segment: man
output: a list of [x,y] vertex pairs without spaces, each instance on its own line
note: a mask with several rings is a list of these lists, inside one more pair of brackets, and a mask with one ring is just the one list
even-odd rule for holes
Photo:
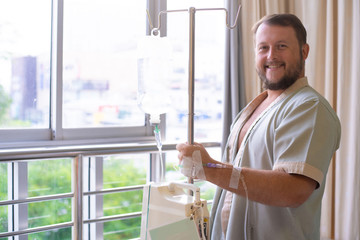
[[320,239],[320,226],[321,200],[323,195],[326,175],[330,161],[340,142],[340,123],[334,111],[324,98],[308,85],[304,67],[309,51],[309,46],[306,42],[306,31],[302,23],[296,16],[289,14],[278,14],[263,17],[253,28],[257,71],[265,90],[251,102],[239,113],[234,122],[224,152],[222,163],[212,159],[201,144],[190,145],[185,143],[177,145],[180,162],[192,170],[181,169],[186,176],[204,179],[218,185],[211,212],[211,239],[274,239],[278,240],[301,239]]

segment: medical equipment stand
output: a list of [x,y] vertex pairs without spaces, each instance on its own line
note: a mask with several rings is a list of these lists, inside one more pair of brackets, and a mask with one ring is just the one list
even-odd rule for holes
[[[156,227],[163,225],[169,225],[173,221],[178,221],[183,218],[191,218],[197,225],[200,218],[200,223],[197,227],[199,232],[199,237],[205,240],[209,235],[209,216],[207,208],[206,201],[200,199],[200,191],[199,187],[195,186],[193,178],[188,178],[188,184],[184,183],[170,183],[168,186],[164,185],[153,186],[150,184],[144,188],[141,237],[143,239],[150,239],[148,233],[148,229],[156,229]],[[195,67],[195,11],[222,10],[226,11],[226,26],[230,29],[235,29],[241,7],[241,4],[238,9],[234,24],[230,27],[228,21],[228,11],[224,8],[216,8],[196,9],[193,7],[183,10],[173,10],[161,11],[158,16],[158,28],[153,27],[149,16],[149,22],[153,33],[160,30],[161,23],[161,15],[166,13],[188,11],[189,13],[189,51],[188,76],[188,144],[194,144],[194,103],[195,83],[194,79]],[[188,189],[188,194],[183,194],[182,189]]]
[[[189,12],[189,50],[188,73],[188,143],[193,145],[194,141],[194,107],[195,85],[194,77],[195,75],[195,15],[196,11],[205,11],[220,10],[224,10],[226,14],[226,24],[227,28],[232,29],[236,27],[241,7],[241,5],[239,5],[234,24],[230,26],[228,22],[229,18],[227,9],[223,8],[205,8],[197,9],[191,6],[189,9],[173,10],[169,10],[161,11],[158,16],[158,27],[154,28],[151,22],[151,19],[148,14],[148,18],[152,31],[156,31],[160,29],[161,25],[161,15],[164,14],[174,12]],[[188,183],[193,184],[193,179],[188,177]]]

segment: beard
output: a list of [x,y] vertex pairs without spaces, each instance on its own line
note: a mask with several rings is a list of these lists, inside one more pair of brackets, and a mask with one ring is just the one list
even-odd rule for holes
[[[263,71],[258,68],[256,70],[263,84],[263,88],[265,89],[272,90],[284,90],[291,86],[297,79],[299,79],[303,71],[305,63],[302,54],[300,56],[299,62],[298,60],[294,67],[290,68],[285,72],[284,76],[279,79],[279,81],[275,82],[270,81],[266,76],[264,71]],[[270,65],[275,62],[267,62],[266,64]],[[278,63],[276,62],[276,64],[280,64]]]

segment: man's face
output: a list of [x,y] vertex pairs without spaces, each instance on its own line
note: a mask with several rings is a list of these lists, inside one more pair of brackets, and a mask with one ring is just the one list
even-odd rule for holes
[[301,50],[293,28],[274,25],[261,24],[257,30],[255,37],[256,70],[263,83],[265,89],[274,90],[286,89],[299,78],[304,77],[304,61],[308,54],[308,46],[306,43]]

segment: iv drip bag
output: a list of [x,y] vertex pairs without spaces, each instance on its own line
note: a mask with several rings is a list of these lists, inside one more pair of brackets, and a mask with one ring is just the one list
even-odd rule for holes
[[168,39],[164,37],[160,37],[160,33],[158,32],[157,36],[151,35],[152,36],[147,36],[140,40],[138,46],[138,93],[138,105],[142,111],[151,115],[153,121],[158,122],[160,114],[166,113],[170,106],[169,86],[170,82],[169,74],[172,69],[171,67],[172,49]]

